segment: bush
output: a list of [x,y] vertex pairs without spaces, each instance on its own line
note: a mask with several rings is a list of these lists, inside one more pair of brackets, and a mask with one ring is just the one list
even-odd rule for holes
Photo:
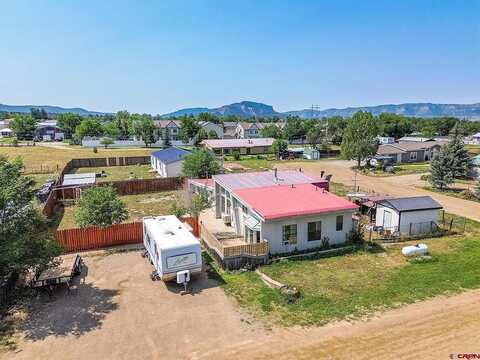
[[467,200],[476,200],[478,199],[476,195],[473,191],[469,189],[465,189],[460,193],[461,197]]
[[93,153],[98,153],[98,151],[97,147],[93,147]]
[[347,234],[347,238],[346,243],[356,245],[363,244],[365,240],[364,238],[364,234],[363,230],[360,226],[356,226]]
[[233,156],[234,160],[239,161],[240,159],[240,152],[237,150],[233,152]]

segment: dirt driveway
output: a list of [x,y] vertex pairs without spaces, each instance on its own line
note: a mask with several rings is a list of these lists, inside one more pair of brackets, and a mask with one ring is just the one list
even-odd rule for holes
[[322,358],[343,359],[347,358],[364,359],[372,358],[399,359],[421,358],[430,359],[447,359],[450,353],[479,351],[478,312],[480,304],[480,291],[469,292],[450,298],[440,297],[393,310],[367,321],[339,322],[316,328],[270,328],[247,315],[226,295],[216,282],[204,276],[195,281],[193,295],[179,295],[177,286],[166,287],[162,282],[152,282],[148,276],[152,268],[138,251],[84,257],[88,268],[85,284],[80,284],[75,295],[57,294],[52,301],[41,299],[36,301],[32,317],[24,325],[17,352],[0,355],[2,359],[174,359],[272,359],[315,359]]
[[[384,177],[376,177],[357,174],[357,185],[364,191],[368,191],[395,196],[430,196],[439,202],[444,207],[446,211],[475,220],[480,221],[480,203],[465,200],[424,190],[418,187],[424,186],[425,182],[420,179],[420,174]],[[283,163],[278,166],[279,169],[297,169],[300,167],[306,172],[319,176],[322,169],[328,174],[333,174],[332,181],[342,183],[353,188],[355,173],[349,168],[355,164],[351,161],[339,160],[324,160],[326,161],[294,163]]]

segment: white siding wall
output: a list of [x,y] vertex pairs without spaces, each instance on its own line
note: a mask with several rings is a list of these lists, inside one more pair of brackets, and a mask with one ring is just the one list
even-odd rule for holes
[[382,206],[383,205],[379,205],[377,206],[376,215],[376,226],[387,226],[383,223],[384,221],[384,211],[389,211],[392,215],[391,227],[398,227],[399,223],[399,216],[398,212],[390,208]]
[[[268,241],[271,254],[291,252],[295,250],[295,248],[301,251],[321,246],[321,241],[308,241],[308,222],[322,221],[322,237],[328,237],[331,244],[341,244],[345,242],[346,236],[353,226],[352,216],[353,212],[350,211],[346,212],[338,212],[312,216],[300,217],[294,217],[287,219],[276,221],[268,221],[262,223],[262,238]],[[297,244],[293,245],[284,245],[282,237],[283,235],[282,231],[283,225],[289,225],[291,224],[297,224]],[[343,214],[343,231],[336,231],[336,217]]]
[[166,165],[165,170],[165,177],[176,177],[181,175],[183,164],[183,160],[181,161],[177,161]]

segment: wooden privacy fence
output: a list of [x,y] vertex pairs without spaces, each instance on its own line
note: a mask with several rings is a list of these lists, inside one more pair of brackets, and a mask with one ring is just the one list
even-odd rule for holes
[[198,218],[194,217],[182,217],[180,220],[189,224],[192,229],[192,231],[191,231],[194,236],[199,237],[200,233],[199,223]]
[[142,165],[146,164],[150,164],[150,156],[129,156],[127,157],[119,157],[97,158],[86,158],[74,159],[70,160],[68,165],[72,168],[79,168],[98,167],[121,166],[135,165],[139,164]]
[[114,187],[119,195],[127,195],[140,194],[144,193],[161,191],[174,190],[181,189],[183,185],[183,179],[176,177],[169,178],[142,179],[108,182],[97,183],[96,186],[108,186],[110,185]]
[[143,239],[143,227],[142,222],[135,222],[133,223],[117,224],[106,228],[96,227],[81,228],[60,230],[56,231],[55,236],[59,244],[63,247],[65,252],[71,252],[105,248],[106,247],[121,245],[142,243]]

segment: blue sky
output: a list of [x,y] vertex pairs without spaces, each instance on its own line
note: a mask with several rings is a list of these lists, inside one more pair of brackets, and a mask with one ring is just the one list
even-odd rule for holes
[[480,103],[480,1],[266,1],[88,1],[15,1],[3,1],[0,28],[0,104],[45,104],[67,106],[79,106],[98,111],[114,111],[125,109],[133,112],[164,113],[185,107],[209,106],[214,107],[242,100],[252,100],[269,104],[279,111],[296,110],[317,104],[323,108],[424,101],[454,103]]

